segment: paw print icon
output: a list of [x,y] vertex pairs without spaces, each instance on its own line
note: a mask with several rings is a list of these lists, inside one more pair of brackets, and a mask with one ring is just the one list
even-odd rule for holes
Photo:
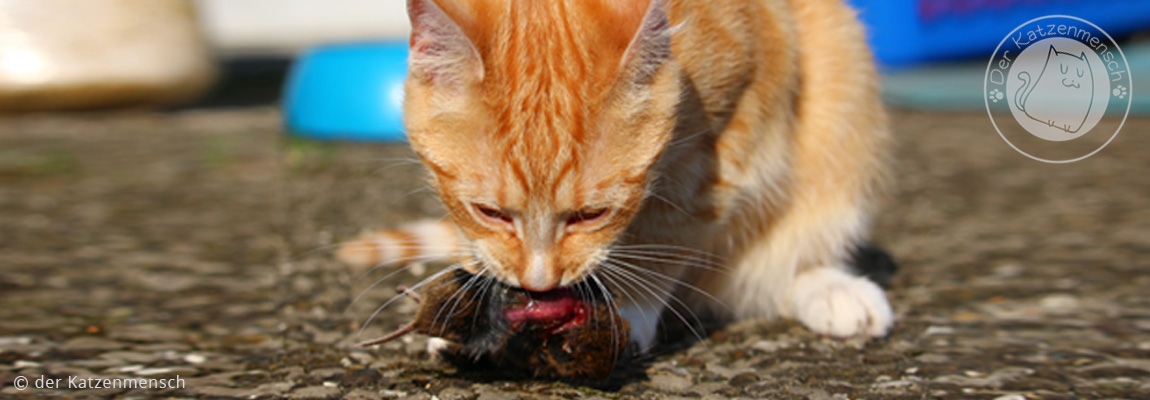
[[1125,99],[1127,96],[1129,91],[1127,87],[1123,85],[1118,85],[1112,89],[1112,95],[1120,99]]
[[996,103],[1004,99],[1005,94],[998,89],[992,89],[988,94],[988,100],[992,102]]

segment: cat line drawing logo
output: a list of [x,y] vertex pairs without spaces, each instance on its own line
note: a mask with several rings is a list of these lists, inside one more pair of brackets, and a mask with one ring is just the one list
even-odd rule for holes
[[[1001,137],[1018,152],[1035,160],[1052,163],[1066,163],[1081,160],[1102,150],[1119,132],[1130,109],[1133,92],[1132,83],[1126,59],[1120,48],[1108,34],[1093,23],[1073,16],[1052,15],[1033,19],[1018,26],[1000,42],[988,64],[984,81],[985,102],[990,119]],[[1121,117],[1121,122],[1100,124],[1106,114]]]

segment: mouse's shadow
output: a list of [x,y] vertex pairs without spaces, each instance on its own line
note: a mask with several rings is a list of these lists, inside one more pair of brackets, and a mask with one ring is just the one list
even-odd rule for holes
[[[662,358],[679,353],[706,339],[709,333],[720,331],[727,323],[719,318],[700,318],[689,326],[667,311],[661,316],[659,344],[643,353],[630,348],[620,355],[615,361],[609,376],[600,379],[590,378],[570,378],[566,377],[554,378],[533,376],[530,371],[520,368],[509,368],[505,364],[486,356],[474,357],[460,352],[446,351],[439,354],[442,360],[456,368],[451,376],[475,382],[490,383],[513,381],[548,381],[559,382],[611,392],[618,391],[628,384],[649,380],[647,372],[652,364]],[[530,353],[523,357],[531,357]]]
[[541,378],[533,376],[528,372],[517,368],[508,368],[493,361],[487,357],[476,359],[464,356],[449,356],[445,355],[443,359],[457,368],[452,376],[474,382],[485,383],[492,383],[512,381],[544,381],[561,382],[577,386],[583,386],[605,391],[617,391],[627,384],[647,379],[646,369],[652,359],[646,356],[636,357],[625,357],[618,360],[610,375],[606,378],[601,379],[587,378]]

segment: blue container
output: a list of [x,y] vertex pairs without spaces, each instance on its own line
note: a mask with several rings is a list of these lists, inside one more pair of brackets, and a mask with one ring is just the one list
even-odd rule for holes
[[406,75],[408,50],[406,42],[376,42],[366,43],[320,46],[302,55],[292,67],[285,90],[284,109],[285,122],[289,132],[296,136],[324,140],[373,141],[406,141],[402,119],[403,83]]
[[1144,0],[873,0],[848,0],[860,13],[860,17],[868,27],[869,39],[878,60],[885,67],[900,68],[931,61],[976,57],[989,58],[1000,41],[1020,24],[1038,17],[1057,14],[1073,16],[1090,21],[1114,37],[1124,35],[1142,29],[1150,29],[1150,1]]

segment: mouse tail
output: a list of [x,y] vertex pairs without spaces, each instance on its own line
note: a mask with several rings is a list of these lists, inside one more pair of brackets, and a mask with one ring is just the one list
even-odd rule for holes
[[413,321],[382,337],[362,342],[357,345],[363,348],[369,347],[389,342],[395,339],[415,331],[416,323]]

